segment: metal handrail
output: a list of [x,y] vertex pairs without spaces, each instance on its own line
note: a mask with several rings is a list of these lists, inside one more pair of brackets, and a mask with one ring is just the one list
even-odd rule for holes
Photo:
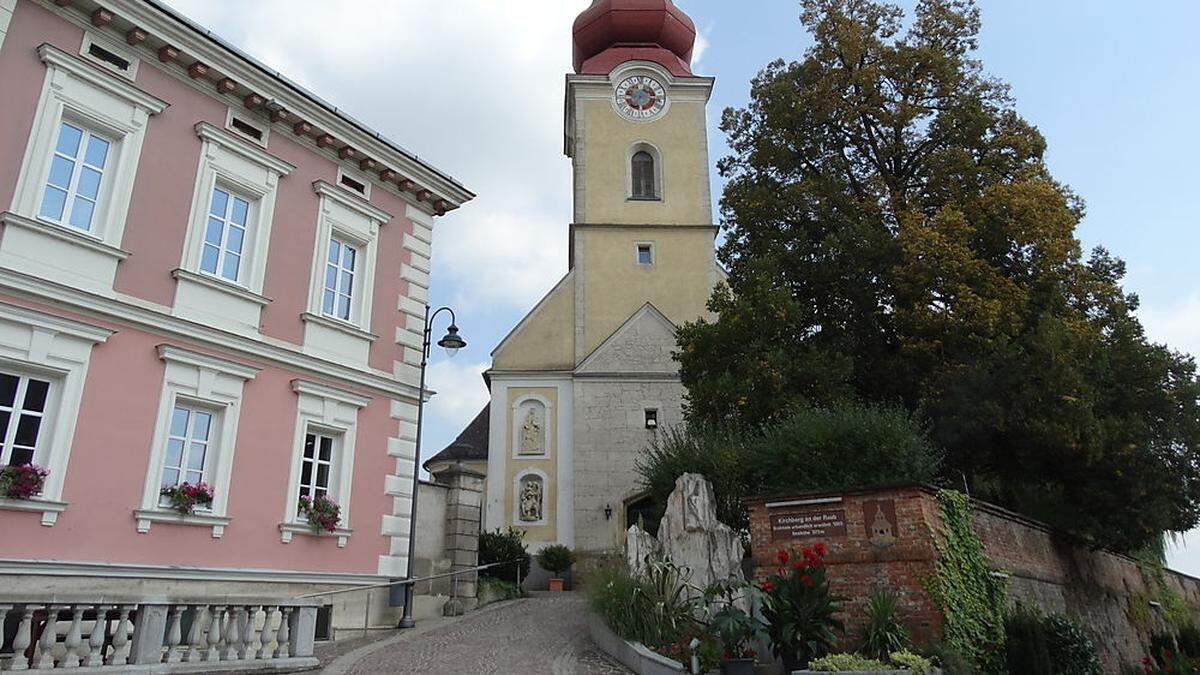
[[410,585],[425,581],[429,581],[441,578],[450,577],[500,566],[512,564],[518,564],[517,571],[517,585],[520,586],[520,579],[521,573],[519,563],[520,559],[478,566],[471,568],[434,575],[412,579],[405,579],[378,584],[364,585],[355,587],[294,596],[298,599],[303,599],[386,587]]
[[[518,590],[521,585],[521,563],[523,559],[516,559],[508,561],[477,566],[471,568],[414,579],[404,579],[391,582],[358,586],[347,588],[295,596],[295,599],[305,599],[396,586],[413,586],[413,592],[407,595],[407,602],[412,602],[415,597],[415,584],[420,582],[433,580],[447,577],[455,577],[453,597],[457,598],[457,576],[469,573],[477,574],[481,570],[512,564],[516,564],[516,577]],[[370,628],[369,623],[371,604],[371,596],[368,592],[365,598],[363,632],[364,638],[368,635]]]

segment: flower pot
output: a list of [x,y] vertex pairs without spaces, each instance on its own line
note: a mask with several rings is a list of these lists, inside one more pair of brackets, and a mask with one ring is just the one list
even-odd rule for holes
[[755,675],[755,659],[751,658],[745,659],[732,659],[726,660],[722,663],[721,670],[722,675]]
[[560,578],[550,578],[549,581],[549,590],[555,592],[560,592],[564,590],[564,580]]

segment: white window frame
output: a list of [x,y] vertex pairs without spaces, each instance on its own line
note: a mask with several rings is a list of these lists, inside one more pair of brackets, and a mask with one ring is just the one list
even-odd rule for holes
[[[340,488],[341,459],[344,442],[344,430],[325,426],[310,421],[306,423],[301,442],[300,465],[297,487],[297,503],[304,488],[309,487],[310,497],[314,497],[317,489],[324,490],[326,496],[340,503],[334,492]],[[314,455],[311,461],[310,484],[305,486],[303,479],[303,470],[307,459],[304,454],[310,434],[316,439],[328,438],[331,444],[329,461],[320,460],[319,445],[314,446]],[[326,485],[322,488],[317,485],[318,468],[322,464],[328,465]],[[299,504],[296,503],[296,513],[292,516],[298,523],[304,519],[299,512]]]
[[[339,232],[333,232],[327,242],[325,267],[322,282],[322,302],[321,313],[323,317],[354,323],[356,299],[362,293],[360,273],[362,267],[360,263],[364,253],[362,245],[357,241],[349,241]],[[353,251],[353,268],[344,267],[346,249]],[[339,253],[337,262],[329,260],[329,252],[335,242],[338,246]],[[335,269],[334,285],[331,289],[328,283],[329,267]],[[347,316],[343,316],[340,310],[342,297],[348,299],[346,306]],[[330,293],[334,294],[331,308],[325,308],[325,300]],[[350,278],[349,289],[345,289],[343,282],[347,274]]]
[[[248,267],[246,258],[247,242],[251,227],[256,224],[255,209],[258,200],[247,196],[235,189],[228,187],[219,179],[210,192],[209,197],[210,206],[218,190],[227,196],[226,206],[221,215],[217,216],[211,212],[211,205],[205,221],[205,232],[200,245],[201,254],[196,272],[214,277],[221,281],[241,285]],[[207,228],[210,220],[214,218],[222,223],[222,240],[215,246],[207,241]],[[241,251],[235,254],[231,252],[228,245],[230,232],[235,226],[243,231]],[[211,246],[217,249],[217,257],[214,271],[203,270],[204,251]],[[237,223],[232,219],[233,208],[236,201],[246,202],[246,223]],[[231,279],[224,274],[225,263],[230,255],[238,255],[238,262],[235,277]]]
[[[117,43],[90,31],[85,31],[79,53],[81,57],[119,76],[132,81],[136,81],[140,60],[136,55]],[[128,61],[130,65],[127,69],[123,70],[108,62],[90,53],[90,47],[94,44]]]
[[[355,445],[359,411],[371,401],[369,397],[306,380],[298,379],[292,381],[292,389],[298,395],[293,451],[286,498],[279,527],[283,544],[291,543],[296,535],[336,537],[338,548],[344,548],[353,531],[351,527],[351,507],[354,466]],[[340,435],[340,447],[334,448],[337,465],[331,472],[331,484],[327,494],[340,506],[340,520],[338,528],[332,533],[315,533],[298,513],[301,473],[305,438],[310,429],[330,435]]]
[[[245,383],[255,378],[261,369],[221,358],[166,344],[158,345],[158,355],[165,365],[163,381],[152,446],[148,461],[140,507],[134,511],[138,533],[148,533],[155,522],[212,527],[212,538],[221,538],[230,520],[227,509],[239,420]],[[180,404],[206,408],[215,413],[205,460],[205,481],[214,488],[214,500],[211,508],[187,516],[160,505],[160,491],[171,419],[175,406]]]
[[[343,188],[318,179],[312,186],[319,197],[319,208],[310,274],[310,287],[308,307],[302,318],[306,324],[304,342],[305,351],[324,357],[362,366],[367,364],[370,346],[379,336],[371,332],[376,265],[380,226],[391,220],[392,216]],[[349,321],[323,314],[323,301],[329,242],[333,237],[358,247],[355,274],[358,289],[351,301],[351,317]]]
[[[364,174],[339,166],[337,172],[336,183],[339,188],[359,197],[370,200],[371,196],[372,184],[371,180]],[[342,183],[343,177],[347,177],[363,185],[365,189],[361,193]]]
[[[105,177],[111,164],[109,161],[115,144],[112,138],[102,132],[96,132],[92,127],[64,118],[60,123],[50,161],[52,169],[55,158],[62,158],[70,162],[73,168],[67,186],[51,185],[49,175],[42,189],[42,200],[38,208],[38,219],[91,236],[97,211],[103,209],[107,183]],[[76,155],[69,157],[58,150],[57,146],[64,126],[69,126],[80,132],[80,140]],[[56,218],[42,213],[46,193],[53,189],[65,193],[62,213]],[[80,180],[84,168],[88,168],[100,175],[97,194],[94,198],[85,196],[79,193]],[[86,157],[93,138],[109,144],[104,167],[87,163]],[[71,221],[76,201],[80,199],[92,202],[93,210],[86,228],[78,226]]]
[[[16,437],[20,420],[28,416],[41,418],[32,456],[29,463],[43,465],[47,454],[44,440],[47,434],[42,433],[53,424],[58,405],[59,391],[61,387],[59,374],[32,369],[18,364],[11,366],[0,360],[0,373],[17,377],[18,381],[12,405],[7,406],[0,402],[0,412],[7,412],[9,416],[6,432],[0,440],[0,466],[12,463],[12,455],[16,450]],[[24,400],[31,380],[46,382],[48,386],[47,397],[40,412],[23,409]]]
[[50,381],[51,387],[34,461],[50,470],[40,496],[30,500],[0,499],[0,509],[8,509],[41,512],[43,526],[53,526],[59,514],[69,505],[61,500],[92,350],[95,345],[103,343],[115,332],[105,328],[44,313],[36,310],[0,302],[0,369],[10,373],[27,375]]
[[195,124],[196,135],[201,139],[201,151],[181,269],[199,274],[205,232],[213,190],[219,187],[250,201],[250,209],[243,248],[242,266],[245,274],[239,273],[239,282],[231,282],[223,277],[214,277],[235,289],[228,289],[236,297],[236,286],[261,295],[265,277],[265,272],[279,179],[294,171],[295,167],[206,122]]
[[[231,106],[228,110],[225,124],[225,128],[238,138],[254,144],[263,148],[267,148],[271,130],[270,125],[243,113]],[[235,118],[241,123],[252,127],[261,132],[262,139],[256,139],[233,126]]]
[[[202,482],[211,485],[210,479],[215,463],[215,456],[219,450],[220,432],[223,427],[223,410],[203,401],[195,401],[183,396],[177,395],[169,412],[168,424],[165,434],[165,443],[169,445],[170,441],[177,438],[171,431],[175,411],[184,409],[188,414],[188,422],[181,440],[183,444],[179,467],[168,467],[166,461],[166,451],[159,476],[161,490],[164,474],[169,470],[179,471],[174,485],[178,486],[185,482],[194,485]],[[199,472],[201,476],[198,481],[191,481],[186,474],[196,472],[186,468],[191,444],[198,442],[194,435],[196,414],[207,414],[209,418],[208,438],[204,440],[205,454]],[[198,512],[211,512],[211,506],[197,506]],[[165,508],[164,498],[160,498],[159,506]]]
[[[109,71],[104,71],[47,43],[36,49],[47,69],[10,207],[4,217],[6,232],[0,247],[0,264],[37,276],[110,295],[117,263],[128,254],[120,249],[136,173],[149,117],[165,110],[168,104]],[[107,138],[112,142],[90,231],[86,231],[38,217],[60,127],[63,120]]]

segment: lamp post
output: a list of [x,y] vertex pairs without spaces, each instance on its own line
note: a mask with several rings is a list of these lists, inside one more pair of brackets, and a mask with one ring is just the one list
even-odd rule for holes
[[[444,306],[431,313],[426,305],[423,336],[422,355],[420,369],[420,380],[411,501],[407,575],[410,580],[414,578],[415,548],[415,538],[417,519],[417,504],[419,484],[420,458],[424,402],[425,398],[426,368],[430,352],[433,321],[443,312],[449,312],[450,324],[445,335],[436,343],[446,350],[449,356],[453,357],[466,343],[459,334],[453,310]],[[398,628],[410,628],[414,626],[413,612],[414,590],[413,584],[406,584],[405,589],[404,612]]]

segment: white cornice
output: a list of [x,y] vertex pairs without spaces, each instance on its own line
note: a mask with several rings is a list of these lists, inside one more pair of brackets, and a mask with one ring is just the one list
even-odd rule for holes
[[130,252],[105,243],[100,240],[69,228],[48,223],[35,219],[28,218],[8,211],[0,213],[0,221],[6,225],[18,227],[34,231],[47,236],[52,237],[119,260],[123,260],[131,256]]
[[0,316],[21,321],[23,323],[36,326],[83,339],[96,343],[106,342],[116,331],[70,319],[49,314],[36,310],[0,301]]
[[319,584],[342,585],[364,585],[382,582],[388,579],[374,574],[312,572],[299,570],[243,568],[213,568],[186,566],[51,560],[0,559],[0,574],[23,575],[142,579],[163,579],[167,580]]
[[293,391],[302,394],[310,395],[320,398],[334,400],[349,404],[357,408],[365,407],[371,400],[371,398],[322,384],[300,379],[296,379],[291,382]]
[[[101,0],[99,4],[187,54],[215,68],[234,80],[268,99],[276,100],[287,110],[367,155],[375,158],[457,206],[473,198],[474,194],[454,180],[346,114],[243,53],[224,43],[221,39],[152,2],[141,0]],[[160,65],[155,57],[145,61],[156,66]]]
[[213,142],[227,150],[260,165],[281,176],[286,175],[295,170],[295,166],[239,139],[225,131],[207,122],[201,121],[194,126],[195,132],[201,139]]
[[168,103],[119,78],[114,74],[103,71],[72,56],[48,43],[43,43],[37,49],[40,58],[46,65],[60,68],[85,81],[146,110],[151,114],[159,114],[168,107]]
[[29,299],[54,305],[82,314],[119,322],[166,337],[188,341],[247,358],[265,361],[320,378],[341,382],[392,398],[417,401],[419,388],[375,371],[355,369],[302,352],[299,347],[292,349],[229,332],[214,327],[173,316],[160,310],[117,299],[102,296],[12,270],[0,268],[0,289]]
[[351,194],[323,180],[316,180],[312,185],[314,192],[319,195],[331,199],[371,220],[384,224],[389,222],[394,218],[391,214],[371,204],[366,200]]
[[162,344],[157,347],[159,357],[165,361],[180,363],[200,368],[210,369],[245,380],[254,379],[261,369],[214,356],[188,350],[170,344]]

